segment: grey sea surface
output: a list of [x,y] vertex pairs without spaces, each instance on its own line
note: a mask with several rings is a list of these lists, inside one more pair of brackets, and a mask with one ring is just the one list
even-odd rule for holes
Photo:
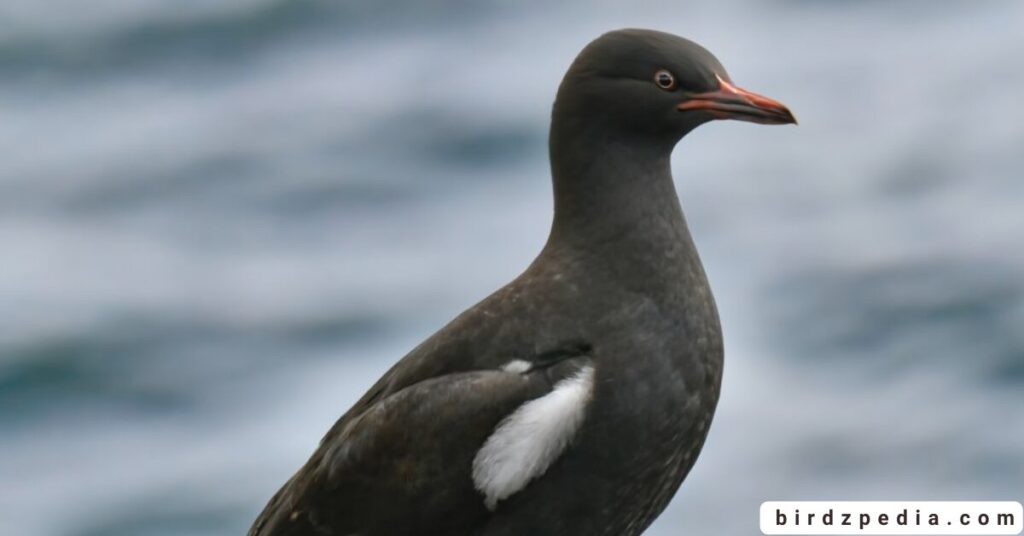
[[523,270],[545,240],[551,213],[545,130],[559,77],[583,44],[607,29],[649,26],[693,38],[715,52],[738,84],[786,102],[802,121],[797,129],[721,122],[700,128],[679,146],[672,162],[682,202],[720,304],[728,352],[722,399],[706,448],[678,496],[648,534],[757,534],[757,508],[763,500],[1024,499],[1024,30],[1024,4],[1017,2],[569,2],[367,1],[261,0],[37,2],[14,0],[0,8],[0,491],[0,534],[35,536],[138,536],[242,534],[269,496],[304,461],[328,427],[393,362],[449,319]]

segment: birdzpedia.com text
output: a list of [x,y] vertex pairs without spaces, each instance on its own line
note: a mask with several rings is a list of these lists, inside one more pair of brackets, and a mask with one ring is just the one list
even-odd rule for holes
[[817,502],[767,502],[762,504],[760,513],[761,529],[764,534],[797,535],[805,534],[830,535],[834,534],[943,535],[1019,535],[1024,525],[1024,510],[1019,502]]

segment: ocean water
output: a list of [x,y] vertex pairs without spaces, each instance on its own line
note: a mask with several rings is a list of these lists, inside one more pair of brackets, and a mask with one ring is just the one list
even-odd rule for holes
[[721,2],[700,6],[671,2],[381,2],[249,0],[90,2],[12,0],[0,10],[0,445],[0,533],[39,536],[240,535],[276,488],[304,461],[326,429],[387,368],[426,335],[521,271],[543,243],[551,212],[545,140],[550,105],[561,74],[582,45],[605,30],[628,26],[652,27],[691,37],[715,52],[738,84],[787,102],[802,122],[798,129],[723,122],[699,128],[676,149],[673,164],[681,198],[719,302],[726,336],[727,363],[721,404],[703,455],[676,499],[648,534],[757,534],[757,506],[766,499],[1024,499],[1024,60],[1024,4],[1005,2]]

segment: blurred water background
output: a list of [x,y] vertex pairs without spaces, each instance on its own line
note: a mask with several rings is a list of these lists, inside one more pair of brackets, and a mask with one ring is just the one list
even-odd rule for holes
[[549,109],[560,76],[583,44],[606,30],[628,26],[652,27],[691,37],[714,51],[740,85],[787,102],[802,121],[798,129],[717,122],[687,137],[673,157],[678,188],[720,304],[728,344],[723,398],[705,452],[678,496],[649,534],[757,534],[757,506],[768,499],[1023,499],[1024,487],[1024,2],[561,2],[230,0],[5,1],[0,8],[0,516],[0,534],[33,536],[240,535],[274,490],[304,461],[326,429],[384,370],[431,331],[521,271],[544,242],[551,210],[545,143]]

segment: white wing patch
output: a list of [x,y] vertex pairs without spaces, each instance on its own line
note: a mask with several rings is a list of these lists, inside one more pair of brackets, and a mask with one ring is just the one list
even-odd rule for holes
[[523,360],[515,359],[503,365],[502,370],[507,371],[505,372],[519,373],[521,374],[527,372],[531,369],[532,365],[530,362]]
[[474,458],[472,474],[475,488],[484,494],[486,508],[494,510],[498,502],[518,492],[532,480],[542,475],[565,449],[583,422],[587,405],[592,395],[594,370],[592,366],[585,366],[576,374],[557,383],[552,391],[546,395],[523,404],[501,422]]

